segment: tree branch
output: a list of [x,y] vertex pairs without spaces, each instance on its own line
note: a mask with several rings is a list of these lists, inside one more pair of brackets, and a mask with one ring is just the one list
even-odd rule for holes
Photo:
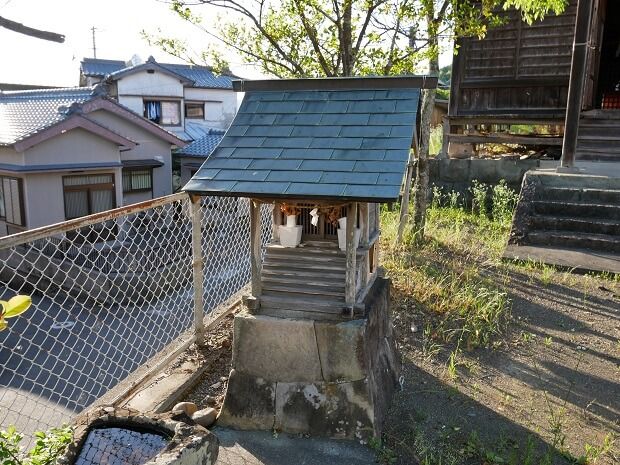
[[37,38],[44,40],[56,42],[60,43],[64,43],[65,37],[64,35],[32,28],[11,20],[1,17],[0,18],[0,26],[18,33]]

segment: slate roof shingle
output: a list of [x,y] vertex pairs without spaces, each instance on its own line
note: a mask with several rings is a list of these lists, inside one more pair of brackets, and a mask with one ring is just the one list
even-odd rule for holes
[[[272,198],[330,198],[379,202],[397,199],[408,159],[416,120],[420,90],[412,81],[411,88],[402,88],[403,78],[399,79],[399,88],[368,88],[373,84],[381,85],[394,78],[350,80],[359,88],[321,90],[321,79],[315,80],[313,90],[248,90],[237,115],[220,144],[184,188],[185,191],[207,195],[221,195]],[[274,81],[273,89],[278,89],[278,83],[287,81]]]
[[[163,63],[156,63],[176,74],[180,75],[193,82],[193,87],[213,88],[222,89],[232,89],[232,77],[224,75],[216,76],[207,66]],[[103,77],[134,68],[141,65],[129,66],[122,60],[110,60],[90,58],[84,58],[81,63],[80,70],[86,76]]]

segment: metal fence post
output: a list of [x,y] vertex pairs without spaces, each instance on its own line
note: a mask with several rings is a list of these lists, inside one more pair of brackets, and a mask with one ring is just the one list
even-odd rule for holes
[[204,273],[203,266],[204,264],[202,246],[202,219],[201,196],[190,196],[190,204],[192,231],[192,255],[193,257],[192,266],[194,297],[194,328],[196,339],[196,343],[200,346],[204,345]]

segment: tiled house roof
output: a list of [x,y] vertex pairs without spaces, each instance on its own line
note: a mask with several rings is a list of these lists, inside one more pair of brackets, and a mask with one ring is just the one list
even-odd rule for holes
[[75,103],[82,103],[92,98],[92,88],[66,88],[60,89],[0,92],[0,145],[10,145],[50,126],[66,118],[69,106]]
[[413,138],[421,86],[436,86],[436,78],[432,82],[413,77],[409,78],[349,78],[244,82],[245,98],[231,126],[216,149],[185,187],[186,191],[207,195],[223,195],[271,198],[334,198],[350,200],[385,201],[397,200]]
[[186,157],[206,158],[210,155],[220,142],[224,136],[225,130],[210,129],[208,134],[203,136],[191,143],[175,152],[176,155],[180,155]]
[[131,142],[135,147],[135,142],[130,141],[117,132],[103,126],[95,120],[88,118],[88,113],[102,108],[117,114],[134,124],[138,125],[160,138],[182,148],[186,143],[167,130],[105,96],[101,95],[101,91],[96,87],[50,89],[8,92],[0,92],[0,146],[15,145],[24,145],[25,138],[31,141],[45,132],[49,134],[49,130],[62,127],[68,130],[74,127],[69,122],[79,116],[80,120],[80,125],[88,129],[100,131],[120,141],[115,135],[127,142]]
[[[193,87],[232,89],[232,77],[223,75],[217,77],[208,67],[204,66],[177,64],[160,63],[156,64],[166,69],[172,73],[179,75],[191,82]],[[109,60],[89,58],[84,58],[81,63],[81,73],[86,76],[99,77],[105,77],[117,73],[129,71],[144,65],[127,66],[126,62],[119,60]],[[151,62],[156,63],[153,59]]]

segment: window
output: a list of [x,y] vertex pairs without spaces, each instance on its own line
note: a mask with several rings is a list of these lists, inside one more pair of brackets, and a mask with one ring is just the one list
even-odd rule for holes
[[0,176],[0,218],[9,223],[21,226],[25,226],[25,221],[23,203],[23,193],[22,180],[18,178]]
[[204,103],[200,102],[201,103],[191,102],[185,104],[185,117],[191,119],[204,119],[205,115],[204,107]]
[[123,169],[123,193],[133,192],[152,191],[152,169],[149,168],[145,169]]
[[114,174],[94,174],[96,175],[72,176],[67,176],[63,177],[63,184],[65,211],[65,215],[67,220],[112,209],[115,207]]
[[170,101],[148,100],[144,100],[144,117],[158,124],[164,125],[177,126],[181,125],[180,105],[180,101]]

